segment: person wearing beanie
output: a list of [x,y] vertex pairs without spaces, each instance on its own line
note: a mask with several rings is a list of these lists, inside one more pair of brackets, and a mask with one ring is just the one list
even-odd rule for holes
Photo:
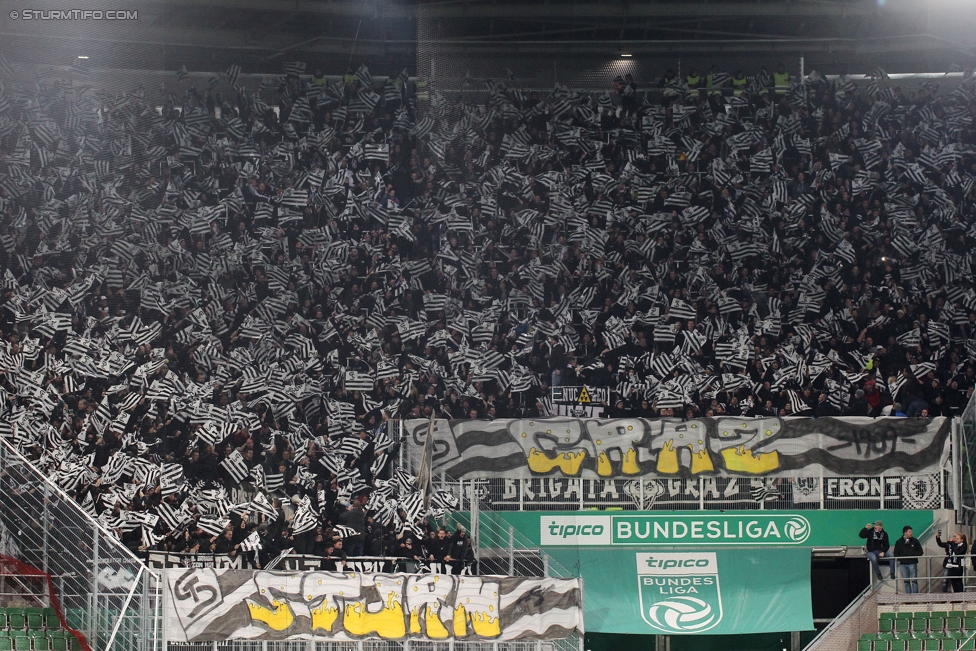
[[879,565],[879,558],[889,566],[889,579],[895,579],[895,559],[889,552],[890,548],[889,536],[884,529],[882,520],[878,520],[873,523],[869,523],[859,532],[859,537],[866,540],[865,546],[867,551],[867,558],[877,580],[882,582],[883,578]]
[[865,396],[865,391],[859,388],[855,393],[854,397],[848,409],[848,415],[853,416],[869,416],[871,412],[871,407]]

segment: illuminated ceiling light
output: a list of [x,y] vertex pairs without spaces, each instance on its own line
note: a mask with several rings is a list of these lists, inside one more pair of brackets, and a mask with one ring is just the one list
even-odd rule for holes
[[620,56],[624,58],[629,58],[633,56],[633,54],[629,53],[621,53],[621,55]]
[[81,59],[89,59],[89,56],[81,55],[80,55],[76,58]]

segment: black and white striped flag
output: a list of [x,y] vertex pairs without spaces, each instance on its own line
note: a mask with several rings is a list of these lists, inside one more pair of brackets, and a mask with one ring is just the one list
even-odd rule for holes
[[234,450],[218,465],[223,468],[228,475],[235,484],[240,484],[244,479],[248,477],[249,472],[242,455],[239,450]]
[[259,533],[255,530],[240,543],[240,551],[249,552],[260,551],[263,547]]
[[197,524],[206,534],[213,536],[218,536],[222,534],[224,530],[230,523],[230,519],[215,516],[205,515],[199,518]]
[[310,497],[306,495],[302,499],[292,522],[292,533],[296,535],[310,531],[316,528],[319,524],[320,518],[318,512],[314,509]]

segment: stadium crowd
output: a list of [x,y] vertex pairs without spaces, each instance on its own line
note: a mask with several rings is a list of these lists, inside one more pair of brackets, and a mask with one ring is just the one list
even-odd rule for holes
[[[457,506],[388,464],[398,444],[389,419],[538,417],[550,414],[550,387],[583,384],[613,388],[608,416],[811,415],[958,415],[976,386],[976,293],[973,276],[976,89],[972,79],[905,92],[879,71],[865,84],[813,74],[802,84],[786,75],[667,74],[652,90],[621,77],[603,94],[556,88],[546,96],[489,80],[477,102],[464,105],[401,76],[375,81],[364,66],[336,82],[288,63],[285,74],[245,91],[236,65],[201,90],[183,86],[157,109],[143,90],[109,96],[68,80],[43,79],[28,91],[10,85],[0,96],[1,431],[135,548],[180,551],[293,548],[318,553],[441,555],[465,535],[432,533],[426,521]],[[279,499],[233,504],[233,489],[243,486]]]

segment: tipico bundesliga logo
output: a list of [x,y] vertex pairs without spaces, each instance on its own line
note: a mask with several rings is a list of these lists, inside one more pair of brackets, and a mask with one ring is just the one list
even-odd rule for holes
[[642,618],[652,627],[663,632],[673,634],[687,634],[700,633],[713,628],[720,623],[723,613],[717,558],[714,552],[693,553],[636,553],[638,586]]
[[540,543],[545,546],[596,546],[615,545],[668,546],[733,545],[737,546],[768,545],[802,545],[811,537],[811,523],[799,514],[773,514],[746,512],[741,514],[700,514],[608,515],[540,516]]

